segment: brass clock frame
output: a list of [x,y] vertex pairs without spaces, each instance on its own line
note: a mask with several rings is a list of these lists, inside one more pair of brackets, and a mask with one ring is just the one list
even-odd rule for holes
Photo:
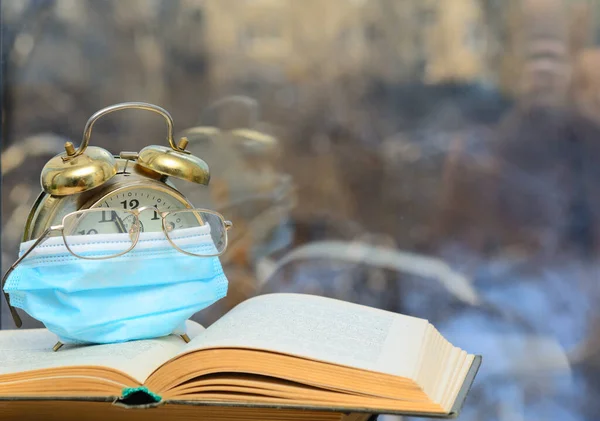
[[[147,188],[164,191],[181,202],[185,209],[191,207],[190,202],[168,181],[168,177],[174,177],[199,184],[208,185],[210,178],[209,166],[202,160],[186,150],[189,141],[183,136],[177,144],[174,139],[174,126],[172,116],[164,109],[156,105],[140,102],[127,102],[109,106],[94,113],[87,122],[84,130],[81,145],[77,148],[70,142],[65,142],[65,152],[54,156],[44,167],[40,179],[43,191],[37,199],[28,216],[23,236],[23,242],[36,238],[47,228],[58,223],[67,214],[74,211],[98,206],[105,197],[127,187]],[[134,109],[150,111],[162,116],[166,121],[168,147],[159,145],[150,145],[137,152],[121,152],[117,157],[99,147],[88,147],[94,124],[100,118],[108,114],[125,109]]]

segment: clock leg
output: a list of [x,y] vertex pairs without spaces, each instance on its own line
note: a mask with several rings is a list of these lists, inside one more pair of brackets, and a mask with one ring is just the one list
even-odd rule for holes
[[183,334],[179,336],[187,343],[189,343],[191,339],[189,337],[187,334]]

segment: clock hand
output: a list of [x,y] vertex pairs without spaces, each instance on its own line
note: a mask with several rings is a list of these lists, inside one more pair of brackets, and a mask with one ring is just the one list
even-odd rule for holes
[[120,233],[125,233],[128,231],[127,230],[121,218],[119,217],[118,217],[117,213],[113,211],[113,213],[115,224],[116,225],[119,232]]
[[143,231],[143,229],[141,225],[141,221],[137,220],[137,224],[133,223],[133,224],[129,230],[125,227],[123,220],[114,212],[114,220],[117,227],[120,233],[128,233],[132,241],[134,241],[134,238],[138,235],[140,230]]

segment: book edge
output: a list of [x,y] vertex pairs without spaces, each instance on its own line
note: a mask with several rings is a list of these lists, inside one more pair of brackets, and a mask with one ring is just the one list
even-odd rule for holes
[[455,418],[459,415],[461,411],[467,396],[471,389],[482,362],[482,355],[475,355],[473,361],[469,370],[466,376],[462,386],[450,411],[449,418]]
[[[448,414],[431,413],[414,411],[391,411],[384,409],[375,409],[355,407],[321,407],[279,404],[266,404],[262,403],[256,404],[251,403],[233,402],[174,400],[165,400],[152,405],[144,405],[148,407],[166,404],[205,406],[238,407],[258,407],[276,409],[290,409],[347,413],[359,413],[382,414],[411,416],[428,418],[451,419],[458,417],[462,409],[467,396],[471,389],[482,361],[482,355],[475,355],[472,363],[459,392],[453,406]],[[116,402],[118,397],[106,396],[108,397],[87,397],[83,396],[67,397],[42,397],[38,396],[26,397],[22,397],[0,396],[0,402],[5,401],[39,401],[44,400],[67,401]]]

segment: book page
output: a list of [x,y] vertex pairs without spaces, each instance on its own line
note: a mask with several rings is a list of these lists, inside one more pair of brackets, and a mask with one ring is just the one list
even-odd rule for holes
[[[42,369],[81,366],[102,366],[118,370],[132,377],[141,383],[161,364],[175,355],[181,350],[185,343],[179,336],[173,335],[161,338],[113,344],[93,345],[65,345],[55,353],[52,349],[57,341],[57,337],[46,329],[30,329],[28,330],[10,330],[0,331],[0,375]],[[203,329],[200,325],[192,321],[187,321],[186,326],[189,337],[197,336]]]
[[418,359],[428,321],[333,299],[303,294],[270,294],[252,298],[238,305],[185,347],[182,353],[204,348],[237,347],[260,349],[289,354],[322,361],[401,376],[414,378]]

